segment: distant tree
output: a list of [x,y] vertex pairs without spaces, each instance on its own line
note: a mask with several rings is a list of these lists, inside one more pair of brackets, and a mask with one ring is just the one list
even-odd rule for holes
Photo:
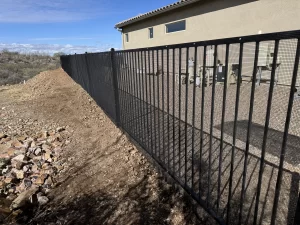
[[9,53],[9,50],[5,48],[4,49],[3,48],[1,52],[4,53]]
[[53,55],[55,57],[59,57],[63,55],[67,55],[63,52],[58,52]]
[[5,48],[1,50],[1,53],[12,55],[19,55],[19,52],[15,51],[11,51],[6,48]]

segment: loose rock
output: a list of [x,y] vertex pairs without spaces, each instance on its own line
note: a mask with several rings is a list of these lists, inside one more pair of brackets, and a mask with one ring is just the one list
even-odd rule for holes
[[12,172],[15,174],[17,179],[23,179],[24,177],[24,171],[22,170],[14,169]]
[[[0,190],[4,197],[14,202],[11,205],[11,209],[15,210],[26,206],[31,203],[33,204],[46,205],[50,200],[44,195],[50,192],[56,181],[55,181],[54,177],[60,170],[64,169],[64,164],[67,161],[59,161],[59,157],[63,150],[64,142],[63,137],[57,132],[61,132],[66,129],[61,127],[49,132],[45,131],[30,137],[26,132],[21,135],[16,132],[11,132],[12,138],[4,134],[0,133],[0,144],[4,142],[6,146],[11,146],[4,152],[8,152],[0,155]],[[43,192],[38,195],[34,194],[39,190]]]
[[7,154],[11,157],[12,157],[16,154],[15,153],[16,150],[12,148],[10,148],[7,150]]
[[12,145],[14,147],[18,149],[19,148],[21,148],[25,146],[19,141],[17,140],[13,142]]
[[31,188],[21,193],[12,203],[10,207],[12,209],[16,209],[20,208],[24,206],[29,202],[29,198],[38,191],[39,187],[37,186],[32,186]]
[[49,199],[45,196],[39,196],[37,197],[38,203],[38,204],[42,206],[45,205],[49,202]]
[[37,156],[41,155],[42,151],[41,148],[37,148],[34,152],[35,155]]
[[61,132],[65,130],[65,128],[61,127],[60,127],[56,129],[57,132]]
[[19,155],[15,157],[11,160],[11,165],[16,168],[19,169],[16,167],[20,167],[22,165],[25,158],[26,157],[22,154]]
[[3,133],[0,133],[0,139],[5,138],[8,136]]
[[6,158],[0,158],[0,169],[3,169],[4,168],[9,164],[10,160]]

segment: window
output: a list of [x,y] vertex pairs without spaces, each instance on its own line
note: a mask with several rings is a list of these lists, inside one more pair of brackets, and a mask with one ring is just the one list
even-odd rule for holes
[[182,31],[186,29],[186,22],[184,19],[183,21],[173,22],[175,23],[166,24],[166,33],[170,33],[180,31]]
[[127,32],[125,35],[125,41],[128,42],[129,42],[129,36]]
[[149,39],[152,39],[153,37],[153,28],[149,28]]

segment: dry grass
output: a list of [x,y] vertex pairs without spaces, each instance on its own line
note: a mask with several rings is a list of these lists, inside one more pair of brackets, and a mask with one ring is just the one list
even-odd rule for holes
[[59,57],[52,57],[48,55],[30,54],[21,54],[17,52],[2,51],[0,54],[0,85],[15,84],[25,81],[29,79],[43,71],[48,70],[55,69],[60,66],[60,62]]

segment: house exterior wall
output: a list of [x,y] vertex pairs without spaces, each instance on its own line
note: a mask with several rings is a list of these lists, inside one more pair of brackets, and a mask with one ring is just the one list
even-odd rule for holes
[[[296,30],[300,28],[300,0],[208,0],[204,0],[181,8],[150,18],[138,22],[127,26],[123,27],[122,35],[123,49],[133,49],[137,48],[158,46],[197,41],[249,35],[257,34],[261,31],[263,33],[267,33],[292,30]],[[186,19],[186,30],[167,34],[165,31],[165,24],[181,20]],[[154,38],[149,40],[148,28],[153,26],[154,32]],[[129,42],[124,41],[126,32],[129,36]]]

